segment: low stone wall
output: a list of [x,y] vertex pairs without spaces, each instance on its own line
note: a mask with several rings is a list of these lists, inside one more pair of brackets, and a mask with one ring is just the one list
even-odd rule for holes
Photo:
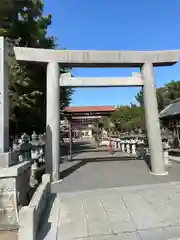
[[30,169],[31,165],[30,162],[24,162],[14,166],[6,168],[0,168],[0,229],[10,229],[8,228],[14,229],[18,228],[19,223],[18,210],[22,205],[26,205],[27,203],[27,198],[29,191]]
[[47,207],[48,201],[50,194],[50,176],[49,174],[45,174],[42,178],[42,182],[37,189],[32,198],[28,206],[24,207],[22,207],[19,213],[19,224],[20,222],[18,237],[19,240],[25,240],[23,239],[30,240],[35,240],[39,227],[40,220],[42,219],[42,215],[46,207]]

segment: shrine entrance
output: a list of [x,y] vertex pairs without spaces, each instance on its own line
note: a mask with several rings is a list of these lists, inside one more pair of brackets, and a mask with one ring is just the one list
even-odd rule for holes
[[[59,141],[60,137],[60,115],[59,113],[60,105],[59,101],[60,97],[60,91],[59,87],[99,87],[138,86],[142,86],[143,91],[145,112],[146,123],[150,153],[152,175],[166,175],[167,173],[164,166],[163,153],[160,128],[158,111],[157,107],[156,90],[153,69],[154,66],[170,66],[178,62],[180,55],[180,51],[113,51],[91,50],[55,50],[14,47],[15,58],[19,61],[26,61],[47,63],[47,103],[46,132],[47,136],[46,149],[46,170],[51,173],[53,181],[58,181],[60,177],[59,175],[60,147]],[[60,75],[60,66],[73,68],[74,67],[139,67],[142,73],[138,76],[134,76],[126,78],[73,78],[69,75]],[[6,96],[8,83],[7,75],[8,49],[6,46],[4,38],[1,36],[0,41],[1,52],[0,70],[2,81],[1,90],[2,96]],[[1,112],[2,120],[0,124],[1,137],[0,138],[0,145],[2,152],[6,150],[8,142],[8,134],[6,130],[8,129],[8,113],[5,107],[5,98],[2,97]]]
[[[156,144],[156,155],[154,151],[151,155],[151,164],[152,174],[159,175],[165,175],[168,173],[164,171],[164,169],[163,150],[162,149],[161,136],[159,123],[157,106],[156,91],[154,84],[150,84],[148,82],[148,86],[146,86],[145,82],[142,76],[143,71],[142,70],[141,74],[136,73],[129,77],[118,78],[118,77],[114,78],[108,77],[99,78],[93,77],[80,77],[82,78],[76,77],[71,77],[70,73],[61,74],[59,82],[60,87],[68,87],[72,88],[85,87],[122,87],[126,86],[131,87],[141,87],[143,88],[145,107],[146,118],[147,126],[149,126],[149,129],[147,129],[148,135],[154,133],[153,134],[155,140],[156,139],[158,131],[159,131],[159,139],[158,150]],[[150,120],[153,121],[152,118],[155,119],[155,114],[156,116],[156,126],[157,130],[156,135],[152,128],[152,123],[149,123]],[[161,160],[160,164],[157,165],[157,160],[155,161],[154,162],[152,156],[156,157],[157,153]],[[148,136],[148,140],[150,141],[151,145],[150,151],[155,148],[154,144],[155,142]],[[153,106],[156,106],[156,110],[154,109],[152,107],[150,112],[148,109],[152,103],[153,101]],[[150,94],[151,93],[151,100],[146,96]],[[162,172],[157,172],[157,167],[160,170],[161,167]],[[152,76],[151,83],[152,83],[153,79],[153,77]],[[153,109],[154,113],[153,115],[152,110]],[[154,102],[152,99],[155,99]]]

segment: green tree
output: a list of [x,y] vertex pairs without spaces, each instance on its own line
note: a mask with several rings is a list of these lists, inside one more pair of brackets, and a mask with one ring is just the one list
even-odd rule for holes
[[137,102],[138,102],[141,107],[144,107],[144,102],[143,95],[143,91],[141,90],[136,94],[135,98]]
[[121,132],[132,131],[136,131],[139,129],[145,130],[144,129],[144,111],[142,107],[139,107],[133,104],[132,106],[132,104],[129,106],[118,106],[115,112],[112,116],[112,121],[114,122],[115,126],[116,129]]
[[[145,122],[144,109],[143,92],[144,91],[140,90],[135,97],[136,101],[137,101],[139,106],[137,106],[134,104],[130,103],[130,105],[122,106],[118,106],[111,118],[115,125],[115,129],[121,132],[129,132],[133,131],[135,132],[139,132],[139,130],[145,131]],[[164,87],[158,88],[156,90],[156,94],[157,98],[158,108],[159,111],[163,110],[166,106],[178,99],[179,102],[180,96],[180,81],[172,81],[162,86]],[[168,123],[163,122],[164,125]]]
[[[175,100],[180,98],[180,81],[172,81],[162,86],[164,87],[157,88],[156,93],[158,106],[158,110],[160,111]],[[141,107],[144,107],[143,94],[142,90],[140,90],[135,97],[136,101],[138,102]]]
[[175,100],[180,98],[180,81],[172,81],[170,82],[166,84],[165,83],[164,90],[164,91],[166,95],[166,99],[168,99],[168,104],[173,102]]
[[[10,130],[12,134],[20,132],[31,132],[34,130],[42,133],[45,129],[46,93],[46,65],[40,64],[40,65],[33,63],[23,63],[19,64],[14,58],[10,66],[10,106],[11,110],[10,123]],[[57,47],[55,37],[49,36],[47,34],[48,28],[51,24],[52,20],[52,15],[43,16],[43,2],[39,0],[23,0],[19,1],[9,0],[3,0],[0,4],[0,26],[0,35],[5,36],[11,46],[15,46],[41,48],[53,49]],[[72,94],[72,89],[61,89],[61,109],[68,105]],[[61,73],[67,71],[67,69],[61,69]]]

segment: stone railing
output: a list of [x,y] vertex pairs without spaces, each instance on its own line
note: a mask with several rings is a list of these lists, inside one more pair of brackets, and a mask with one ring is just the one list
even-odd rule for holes
[[[114,150],[117,151],[126,152],[133,155],[134,156],[142,159],[146,156],[150,155],[149,149],[148,145],[145,140],[145,138],[143,135],[142,137],[137,139],[133,138],[131,138],[128,136],[129,137],[115,138],[111,138],[110,137],[109,142],[111,141],[111,144]],[[164,160],[165,167],[166,166],[170,165],[169,162],[169,153],[170,145],[167,143],[169,142],[165,140],[166,141],[163,141]]]
[[39,182],[35,179],[37,179],[40,181],[39,177],[37,176],[37,172],[43,171],[43,170],[45,167],[44,153],[45,145],[45,133],[44,135],[40,135],[38,136],[34,131],[30,139],[30,136],[25,133],[24,133],[18,141],[15,142],[17,143],[13,143],[12,150],[12,151],[17,153],[19,162],[30,161],[31,163],[31,177],[30,184],[33,188]]
[[120,150],[118,151],[130,153],[134,155],[137,155],[137,150],[138,150],[140,145],[144,145],[143,146],[146,150],[147,146],[146,147],[145,143],[144,139],[140,139],[136,140],[137,139],[121,138],[122,139],[118,138],[110,138],[109,141],[111,141],[112,147],[116,150]]
[[0,167],[0,228],[3,229],[10,228],[14,228],[18,227],[19,221],[18,212],[21,207],[28,204],[34,192],[41,181],[41,177],[45,171],[44,157],[45,137],[44,135],[37,136],[34,131],[31,138],[26,134],[22,135],[18,142],[14,143],[10,151],[16,157],[16,161],[11,162],[9,167]]
[[32,198],[28,206],[22,207],[19,214],[19,226],[18,239],[21,240],[27,239],[30,240],[36,240],[37,238],[37,234],[42,221],[44,212],[47,207],[49,201],[50,193],[50,176],[49,174],[45,174],[42,178],[42,182],[37,189]]

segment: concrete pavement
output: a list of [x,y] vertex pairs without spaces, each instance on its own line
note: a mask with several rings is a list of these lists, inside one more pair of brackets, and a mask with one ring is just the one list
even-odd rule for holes
[[[106,146],[102,146],[98,148],[96,146],[94,142],[79,140],[77,140],[77,139],[73,141],[72,150],[72,159],[75,160],[81,160],[95,158],[100,158],[109,157],[108,147]],[[67,142],[63,144],[62,155],[61,161],[65,161],[69,159],[69,143]],[[117,157],[125,155],[126,156],[132,156],[132,154],[128,154],[127,152],[123,154],[120,150],[115,148],[114,151],[115,151],[114,155],[111,156],[113,157]]]
[[166,176],[154,176],[149,174],[149,170],[147,164],[142,160],[129,159],[128,157],[115,158],[111,158],[88,160],[86,159],[78,161],[66,162],[62,163],[60,167],[61,171],[61,177],[64,180],[58,185],[53,187],[56,192],[69,192],[87,190],[91,190],[99,188],[105,188],[118,187],[139,185],[146,184],[153,184],[169,182],[180,182],[180,164],[176,163],[173,163],[171,168],[168,169],[169,174]]
[[[133,157],[132,154],[128,154],[127,152],[125,153],[123,153],[119,151],[115,151],[113,155],[109,154],[108,149],[104,147],[103,147],[99,149],[95,149],[89,150],[90,151],[85,150],[81,152],[75,153],[72,155],[72,159],[75,160],[93,159],[103,159],[108,157],[109,159],[109,157],[114,158],[128,156],[129,158]],[[63,157],[65,158],[63,159],[69,159],[69,156],[67,155]]]
[[18,240],[18,235],[17,231],[0,231],[0,239],[3,240]]
[[155,239],[159,240],[176,239],[180,238],[180,183],[163,183],[165,184],[143,185],[131,187],[100,189],[85,191],[80,191],[72,193],[59,193],[53,202],[48,221],[44,223],[44,227],[39,235],[38,240],[51,240],[49,239],[66,240],[78,239],[85,240],[116,240],[120,239],[125,240],[139,240],[141,239],[146,240]]
[[69,163],[64,157],[64,161],[60,167],[62,181],[55,185],[55,191],[57,195],[52,196],[47,214],[44,218],[38,240],[106,240],[135,240],[148,240],[152,239],[163,240],[169,239],[174,240],[180,238],[180,165],[176,163],[172,163],[172,168],[168,169],[169,175],[160,177],[150,175],[147,165],[143,160],[136,160],[128,155],[120,153],[114,154],[118,157],[109,157],[107,150],[91,148],[91,146],[87,147],[85,143],[83,151],[80,149],[73,152],[74,156],[73,161]]

